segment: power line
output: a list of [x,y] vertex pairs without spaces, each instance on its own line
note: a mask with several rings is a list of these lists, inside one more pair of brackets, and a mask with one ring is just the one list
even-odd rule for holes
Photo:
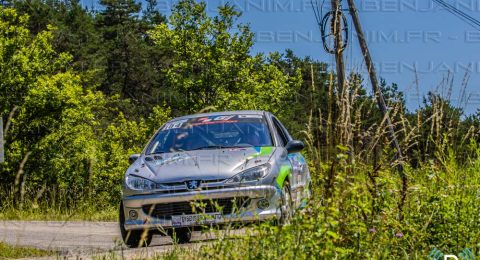
[[320,26],[321,22],[321,16],[320,11],[319,9],[317,0],[310,0],[312,9],[313,9],[314,15],[317,22],[317,25]]
[[[347,47],[349,38],[348,23],[346,17],[341,10],[341,2],[338,3],[338,10],[332,10],[323,15],[323,7],[325,3],[325,0],[323,0],[321,6],[317,0],[310,0],[311,5],[317,24],[320,29],[322,42],[324,48],[327,53],[334,54],[338,51],[337,47],[341,53]],[[340,35],[337,35],[336,28],[337,22],[341,29],[340,30]],[[343,38],[340,42],[336,43],[336,38],[342,36],[341,34],[345,34]],[[332,39],[334,43],[335,42],[333,47],[329,45],[328,39]],[[330,29],[330,32],[327,32],[328,28]]]
[[478,30],[480,25],[480,22],[474,18],[463,12],[451,5],[441,0],[432,0],[439,4],[443,6],[446,10],[447,11],[456,16],[471,26]]
[[452,11],[459,16],[475,24],[476,25],[480,26],[480,21],[479,21],[476,19],[452,5],[448,3],[443,0],[432,0],[442,5]]
[[456,16],[474,28],[480,31],[480,21],[476,19],[452,5],[442,0],[431,0],[438,4],[444,7],[446,11]]
[[[329,11],[325,15],[321,21],[320,28],[323,45],[326,52],[331,54],[335,54],[337,47],[342,51],[347,48],[349,37],[347,17],[340,11]],[[340,46],[334,46],[334,48],[329,47],[327,41],[329,38],[333,38],[335,40],[337,36],[335,31],[336,29],[332,27],[336,21],[336,19],[340,19],[341,30],[340,34],[344,34],[341,43],[340,41]],[[330,33],[327,33],[327,27],[330,27]]]

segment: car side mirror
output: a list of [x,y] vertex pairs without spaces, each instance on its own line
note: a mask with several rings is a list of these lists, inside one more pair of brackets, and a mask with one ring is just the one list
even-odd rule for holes
[[134,154],[130,155],[130,156],[128,160],[129,164],[133,164],[140,156],[140,154]]
[[285,147],[289,155],[290,154],[297,153],[303,150],[305,146],[303,142],[298,140],[291,140],[293,141],[289,141]]

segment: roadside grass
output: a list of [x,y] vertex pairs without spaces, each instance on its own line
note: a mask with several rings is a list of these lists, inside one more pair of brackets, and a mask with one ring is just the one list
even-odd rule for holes
[[13,220],[36,221],[117,221],[118,217],[118,208],[113,206],[109,207],[104,207],[101,209],[97,209],[93,206],[74,209],[68,209],[48,208],[40,207],[33,205],[24,206],[22,210],[12,207],[1,209],[0,207],[0,220]]
[[90,195],[92,197],[76,199],[71,197],[69,191],[65,189],[51,188],[47,192],[44,190],[39,191],[31,189],[26,190],[24,195],[19,195],[15,192],[13,187],[3,187],[0,191],[0,198],[5,198],[0,201],[0,220],[51,221],[118,221],[118,213],[119,197],[117,202],[106,199],[104,194]]
[[15,259],[22,258],[35,257],[39,257],[50,256],[55,255],[55,252],[38,249],[35,248],[25,247],[12,246],[0,241],[0,259]]
[[197,248],[192,248],[185,246],[174,245],[172,249],[162,252],[157,252],[150,248],[144,248],[131,251],[122,251],[124,252],[115,251],[89,256],[94,260],[115,260],[119,259],[140,260],[165,260],[188,259],[197,259],[198,252],[199,252]]
[[461,255],[467,248],[475,256],[479,256],[480,250],[480,206],[480,160],[472,161],[463,166],[459,166],[452,160],[447,160],[440,164],[425,165],[420,169],[407,169],[410,181],[406,203],[401,212],[398,207],[399,193],[402,183],[397,173],[388,169],[378,171],[374,176],[368,168],[347,169],[336,172],[335,180],[336,185],[327,199],[321,182],[316,183],[313,198],[307,210],[303,211],[294,218],[291,225],[279,227],[267,223],[258,225],[253,228],[254,235],[247,235],[231,239],[224,237],[192,249],[175,247],[170,251],[152,258],[159,259],[321,259],[425,259],[434,248],[445,254]]

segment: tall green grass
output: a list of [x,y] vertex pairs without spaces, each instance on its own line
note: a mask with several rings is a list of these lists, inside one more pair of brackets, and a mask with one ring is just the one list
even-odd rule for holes
[[0,189],[0,198],[3,198],[0,202],[0,220],[38,220],[61,221],[74,221],[78,220],[93,221],[117,221],[118,217],[118,206],[114,205],[100,197],[92,197],[73,202],[67,202],[67,192],[60,189],[53,189],[41,197],[37,196],[38,191],[32,190],[27,191],[24,201],[21,206],[15,205],[15,197],[12,191],[7,189]]
[[358,166],[352,169],[345,167],[337,172],[335,179],[335,189],[327,199],[319,181],[316,186],[313,197],[308,208],[298,214],[291,225],[282,227],[265,223],[248,230],[245,236],[230,239],[226,238],[201,246],[198,250],[187,250],[183,248],[176,248],[162,257],[174,259],[182,258],[223,259],[328,259],[334,258],[345,259],[396,259],[400,258],[425,259],[434,247],[446,254],[457,254],[468,247],[476,256],[480,248],[480,160],[471,161],[463,166],[458,166],[453,158],[447,162],[426,164],[420,169],[407,169],[410,182],[406,203],[403,209],[403,220],[399,221],[399,190],[402,186],[396,173],[387,169],[374,172],[366,166]]

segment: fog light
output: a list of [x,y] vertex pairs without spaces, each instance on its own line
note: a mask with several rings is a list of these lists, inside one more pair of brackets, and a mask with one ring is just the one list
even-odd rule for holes
[[269,201],[266,199],[260,199],[257,203],[257,207],[260,209],[265,209],[269,207]]
[[129,213],[129,218],[132,220],[136,220],[138,218],[138,214],[136,210],[130,210]]

